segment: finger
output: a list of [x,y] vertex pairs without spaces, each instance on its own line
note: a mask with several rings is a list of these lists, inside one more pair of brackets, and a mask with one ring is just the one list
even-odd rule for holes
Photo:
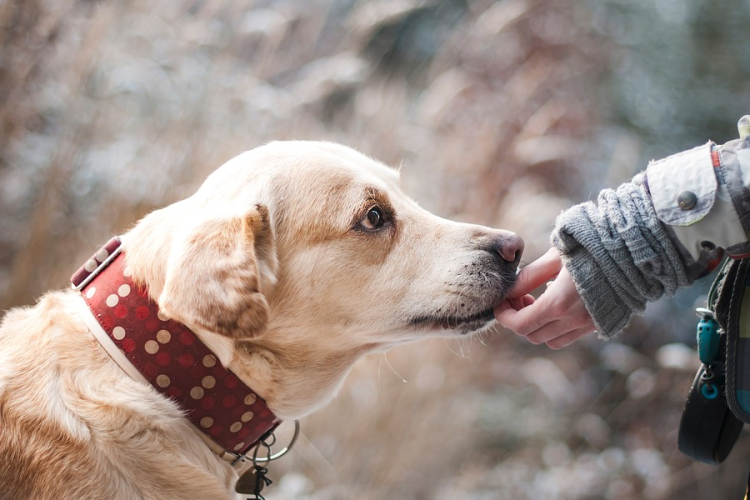
[[504,300],[494,307],[493,312],[494,312],[496,316],[501,312],[507,309],[511,308],[515,309],[515,308],[510,299],[505,299],[507,300]]
[[494,308],[494,312],[496,317],[503,311],[510,309],[517,311],[534,303],[535,301],[534,297],[530,295],[527,295],[523,297],[509,299],[505,299]]
[[578,329],[567,333],[545,343],[547,346],[554,350],[562,349],[570,345],[586,335],[595,332],[594,328],[587,326],[588,327]]
[[538,287],[554,278],[560,271],[562,267],[562,261],[557,249],[552,248],[541,257],[528,265],[522,269],[516,278],[516,281],[507,298],[516,298],[527,294]]
[[501,311],[495,310],[495,315],[496,319],[501,325],[519,335],[525,336],[538,330],[554,320],[548,316],[548,311],[543,305],[544,301],[540,299],[519,310],[511,308],[507,308]]
[[535,300],[533,296],[529,295],[526,295],[522,297],[508,299],[513,308],[518,311],[518,310],[522,309],[527,306],[533,304]]
[[[579,311],[566,310],[563,314],[554,314],[554,310],[549,316],[549,321],[543,326],[537,330],[527,334],[528,340],[535,344],[547,343],[575,331],[584,330],[590,332],[596,330],[593,321],[584,308]],[[545,305],[544,307],[551,310],[552,308]]]
[[569,325],[558,319],[556,319],[549,322],[540,328],[526,335],[527,340],[533,344],[538,345],[550,341],[577,329],[579,326]]

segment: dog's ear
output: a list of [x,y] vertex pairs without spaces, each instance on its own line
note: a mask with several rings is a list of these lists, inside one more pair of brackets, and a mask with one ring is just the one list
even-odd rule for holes
[[234,339],[246,339],[256,337],[265,331],[269,317],[269,307],[261,288],[261,281],[275,281],[276,260],[274,237],[266,207],[257,204],[251,212],[244,216],[226,219],[204,221],[195,225],[182,237],[173,243],[167,266],[164,287],[158,299],[160,308],[167,316],[187,324],[192,324]]

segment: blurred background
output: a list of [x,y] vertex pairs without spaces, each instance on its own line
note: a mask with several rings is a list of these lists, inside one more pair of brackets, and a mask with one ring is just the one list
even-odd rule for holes
[[[381,0],[161,0],[1,0],[0,17],[0,309],[30,303],[48,288],[62,288],[78,265],[113,234],[121,233],[148,211],[190,195],[210,171],[238,153],[274,139],[315,139],[341,142],[392,165],[402,165],[403,188],[428,209],[444,217],[516,230],[526,239],[526,263],[545,252],[555,216],[569,205],[594,198],[602,187],[614,187],[644,168],[648,161],[712,140],[722,143],[736,137],[736,120],[750,110],[750,54],[746,45],[750,3],[721,0]],[[696,368],[694,308],[706,293],[710,279],[657,304],[612,343],[590,337],[561,352],[530,345],[503,331],[467,341],[426,341],[366,359],[356,366],[335,402],[302,422],[304,435],[292,454],[272,466],[267,499],[535,499],[586,500],[741,499],[750,460],[750,441],[745,433],[725,464],[717,467],[693,463],[677,451],[677,430],[684,399]]]

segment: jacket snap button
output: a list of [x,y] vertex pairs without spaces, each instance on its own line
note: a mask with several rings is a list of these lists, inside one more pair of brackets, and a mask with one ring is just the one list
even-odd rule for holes
[[696,194],[690,191],[682,191],[678,196],[677,200],[679,207],[683,210],[689,210],[695,207],[697,202],[697,198]]

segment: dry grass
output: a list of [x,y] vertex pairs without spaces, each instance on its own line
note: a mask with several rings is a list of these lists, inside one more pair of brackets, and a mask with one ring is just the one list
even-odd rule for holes
[[[120,233],[148,211],[188,195],[213,168],[240,152],[273,139],[307,138],[339,141],[394,165],[403,164],[404,188],[427,208],[447,217],[515,229],[528,240],[527,261],[544,252],[553,218],[562,208],[638,171],[642,144],[635,132],[613,125],[601,100],[618,48],[601,30],[601,11],[572,0],[443,1],[259,2],[234,0],[181,2],[50,0],[8,0],[0,5],[0,126],[0,307],[29,303],[45,290],[64,286],[72,270],[111,234]],[[558,354],[521,343],[506,332],[460,343],[436,341],[412,345],[359,363],[333,405],[303,421],[304,436],[294,453],[271,469],[277,481],[267,498],[350,499],[678,499],[737,498],[750,445],[743,439],[729,464],[718,468],[692,464],[676,451],[676,427],[692,368],[668,368],[655,357],[659,344],[681,338],[673,321],[648,320],[635,326],[664,333],[648,336],[634,331],[625,340],[631,345],[603,345],[593,338]]]

